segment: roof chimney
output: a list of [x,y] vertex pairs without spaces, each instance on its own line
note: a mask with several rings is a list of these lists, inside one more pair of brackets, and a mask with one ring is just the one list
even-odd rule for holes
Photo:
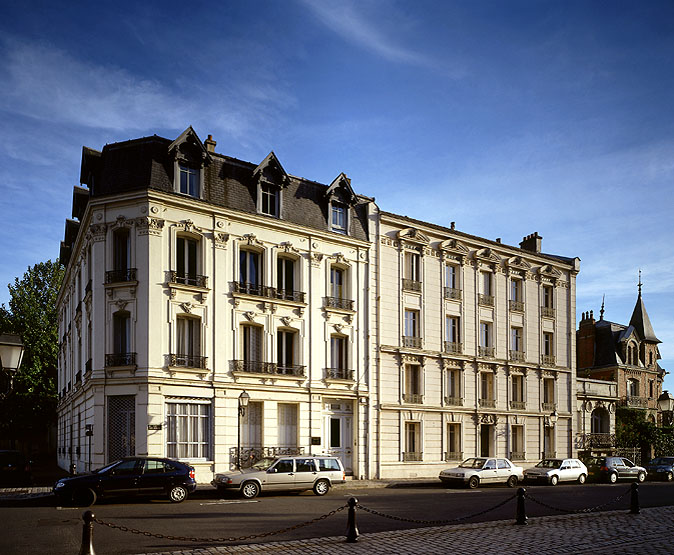
[[215,151],[215,147],[217,144],[215,140],[213,140],[212,135],[209,134],[207,139],[203,142],[208,152],[212,152],[211,153]]
[[541,253],[542,237],[538,235],[538,232],[534,232],[534,233],[524,237],[520,244],[521,249],[536,253]]

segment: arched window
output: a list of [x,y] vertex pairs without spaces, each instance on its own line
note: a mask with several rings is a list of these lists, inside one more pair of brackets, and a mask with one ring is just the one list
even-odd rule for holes
[[599,407],[594,409],[591,415],[591,433],[609,433],[610,421],[609,413],[604,407]]

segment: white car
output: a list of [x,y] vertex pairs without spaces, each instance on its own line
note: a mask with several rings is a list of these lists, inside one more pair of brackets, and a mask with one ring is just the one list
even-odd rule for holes
[[526,481],[535,482],[537,481],[546,483],[555,486],[558,482],[565,481],[575,481],[584,485],[588,475],[588,470],[584,463],[577,459],[544,459],[535,466],[524,471],[524,477]]
[[523,468],[515,465],[508,459],[502,458],[478,457],[480,458],[470,458],[462,462],[458,467],[444,470],[440,473],[439,477],[442,482],[446,484],[460,484],[467,485],[471,488],[477,488],[480,484],[497,483],[505,483],[510,487],[515,487],[519,481],[523,480]]

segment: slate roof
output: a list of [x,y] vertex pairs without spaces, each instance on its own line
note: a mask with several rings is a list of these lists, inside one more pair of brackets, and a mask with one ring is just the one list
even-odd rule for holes
[[629,324],[635,328],[643,340],[651,342],[662,343],[655,335],[640,292]]

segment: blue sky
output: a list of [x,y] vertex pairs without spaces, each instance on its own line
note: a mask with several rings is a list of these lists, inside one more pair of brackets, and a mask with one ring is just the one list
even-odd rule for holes
[[[57,257],[65,218],[70,216],[72,186],[78,184],[81,149],[156,133],[172,139],[190,124],[203,139],[213,133],[219,152],[258,163],[273,149],[289,173],[327,183],[344,170],[357,192],[375,197],[381,209],[444,225],[454,220],[459,230],[516,245],[533,230],[543,236],[543,251],[582,258],[577,293],[578,312],[598,309],[606,294],[606,319],[626,324],[636,301],[638,269],[642,269],[644,299],[661,346],[662,367],[674,371],[674,235],[671,224],[674,208],[674,119],[672,108],[674,81],[674,5],[669,2],[424,1],[350,0],[135,2],[4,2],[0,31],[0,120],[5,138],[0,144],[0,210],[8,239],[0,244],[0,303],[9,300],[6,285],[33,263]],[[668,375],[665,386],[674,391],[674,379]]]

